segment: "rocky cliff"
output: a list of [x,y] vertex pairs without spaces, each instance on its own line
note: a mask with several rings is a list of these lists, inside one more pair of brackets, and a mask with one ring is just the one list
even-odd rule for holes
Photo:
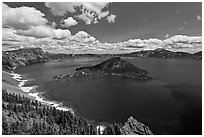
[[30,48],[26,49],[21,49],[10,51],[6,51],[2,53],[2,65],[3,69],[7,69],[12,70],[16,68],[17,67],[27,65],[43,62],[45,62],[49,60],[47,56],[43,51],[41,48]]
[[131,116],[125,124],[120,130],[121,134],[124,135],[153,135],[153,134],[149,128],[142,123],[139,122]]

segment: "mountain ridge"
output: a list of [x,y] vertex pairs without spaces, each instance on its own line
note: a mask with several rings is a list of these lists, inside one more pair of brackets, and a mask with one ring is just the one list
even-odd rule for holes
[[61,53],[57,54],[46,52],[45,52],[40,48],[22,48],[24,49],[20,49],[9,51],[2,51],[2,65],[3,69],[9,70],[13,70],[18,67],[22,66],[29,65],[37,63],[46,62],[52,60],[65,59],[69,58],[86,57],[117,57],[115,56],[122,57],[130,57],[149,58],[183,58],[202,59],[202,51],[197,52],[193,54],[192,54],[185,52],[174,52],[167,50],[163,49],[149,50],[140,51],[128,53],[118,54],[67,54]]

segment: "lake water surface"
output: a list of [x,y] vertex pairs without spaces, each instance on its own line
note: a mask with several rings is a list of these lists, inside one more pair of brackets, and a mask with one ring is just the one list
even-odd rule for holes
[[38,91],[45,92],[44,96],[48,99],[63,102],[64,105],[73,107],[77,115],[80,115],[90,120],[94,120],[98,122],[119,122],[124,123],[128,117],[132,116],[139,121],[149,126],[154,134],[201,134],[202,126],[202,60],[184,59],[167,59],[145,58],[124,58],[139,68],[146,69],[154,79],[149,81],[139,81],[114,78],[106,78],[88,81],[89,82],[76,82],[56,81],[52,79],[53,76],[73,72],[76,67],[83,66],[94,65],[107,59],[105,58],[95,58],[92,57],[88,58],[69,59],[62,61],[52,61],[19,68],[14,71],[20,74],[26,79],[31,79],[28,85],[39,85]]

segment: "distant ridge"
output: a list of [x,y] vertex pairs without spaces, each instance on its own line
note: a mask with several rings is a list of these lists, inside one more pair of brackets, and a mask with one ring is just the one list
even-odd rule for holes
[[198,59],[202,59],[202,51],[200,51],[194,54],[192,54],[185,52],[174,52],[161,48],[154,50],[149,50],[134,52],[130,53],[118,54],[65,54],[63,53],[57,54],[46,52],[45,52],[40,48],[22,48],[24,49],[20,49],[8,51],[3,51],[2,54],[2,68],[8,70],[12,70],[20,66],[28,65],[37,63],[46,62],[50,60],[54,60],[71,58],[84,57],[130,57],[149,58],[187,58]]

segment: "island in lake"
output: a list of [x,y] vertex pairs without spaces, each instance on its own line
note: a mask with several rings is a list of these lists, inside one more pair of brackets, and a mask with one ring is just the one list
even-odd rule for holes
[[148,76],[148,71],[141,69],[137,67],[125,60],[119,57],[113,57],[101,63],[91,66],[85,66],[77,68],[76,68],[74,73],[72,73],[64,75],[54,76],[53,78],[57,80],[65,79],[66,80],[71,81],[69,80],[85,81],[93,79],[95,79],[107,76],[112,76],[126,79],[145,80],[149,80],[153,78],[150,76]]

